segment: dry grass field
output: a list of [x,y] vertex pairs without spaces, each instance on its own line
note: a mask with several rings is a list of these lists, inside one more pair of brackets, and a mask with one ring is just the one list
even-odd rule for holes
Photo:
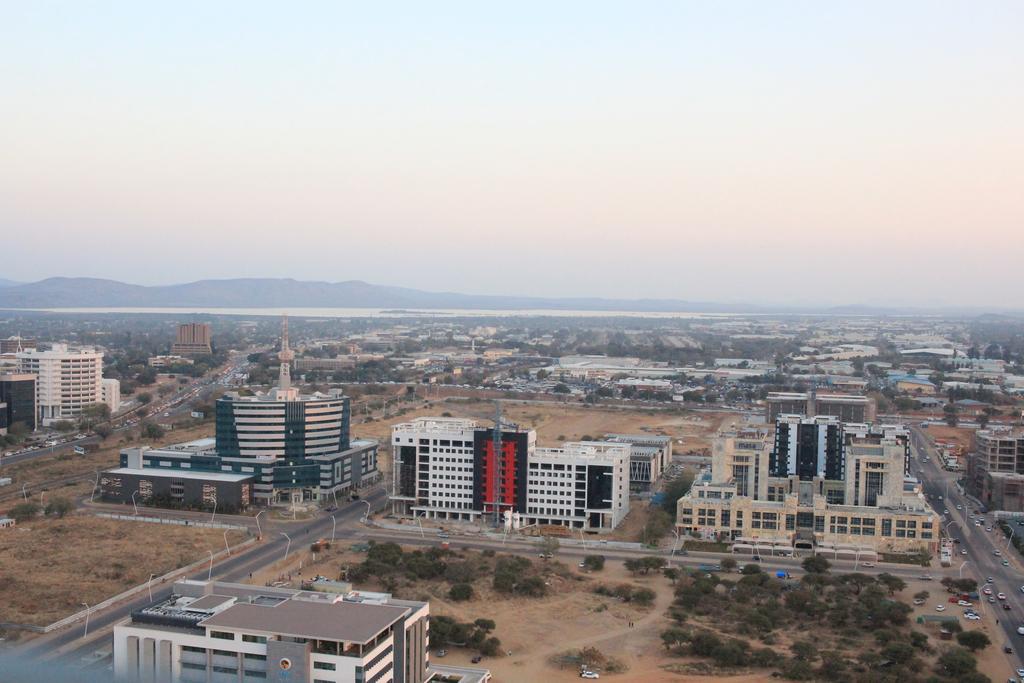
[[[82,609],[82,602],[94,604],[148,580],[151,573],[160,575],[208,556],[210,550],[216,552],[224,548],[224,536],[221,530],[119,521],[72,515],[61,519],[40,518],[0,532],[0,621],[44,625]],[[242,533],[233,531],[227,536],[232,545],[245,539]]]

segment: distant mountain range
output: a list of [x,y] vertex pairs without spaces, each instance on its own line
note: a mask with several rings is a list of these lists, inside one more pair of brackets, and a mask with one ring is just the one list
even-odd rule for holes
[[[27,284],[0,279],[0,308],[16,309],[23,308],[135,307],[262,308],[285,307],[410,309],[485,309],[506,310],[525,309],[636,312],[755,313],[823,313],[857,315],[920,312],[937,313],[935,310],[884,308],[857,305],[826,307],[767,306],[697,302],[675,299],[650,299],[560,298],[478,295],[443,292],[430,292],[408,288],[376,285],[360,281],[327,282],[264,278],[209,280],[167,286],[141,286],[105,279],[56,277]],[[959,309],[955,312],[977,314],[982,311]]]

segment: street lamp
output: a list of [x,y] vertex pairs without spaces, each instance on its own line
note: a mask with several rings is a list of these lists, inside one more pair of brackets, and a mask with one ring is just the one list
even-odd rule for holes
[[257,526],[258,534],[261,538],[262,536],[262,532],[261,527],[259,522],[259,518],[266,510],[264,509],[259,512],[255,517],[255,521]]
[[228,529],[225,529],[223,534],[225,542],[226,550],[228,556],[230,556],[230,548],[227,537]]
[[82,604],[86,607],[85,624],[83,639],[86,639],[88,634],[89,618],[90,612],[90,608],[88,604],[84,602],[80,604]]
[[212,523],[214,521],[216,513],[217,508],[217,504],[218,502],[216,498],[214,498],[214,504],[210,522]]
[[372,511],[372,508],[370,502],[364,499],[361,502],[367,505],[367,512],[365,516],[364,516],[362,520],[364,524],[368,524],[370,515]]
[[214,560],[214,554],[212,550],[209,551],[210,557],[210,563],[208,573],[208,581],[212,580],[212,572]]
[[959,569],[959,578],[963,579],[962,574],[964,566],[968,563],[968,561],[964,561],[961,565]]
[[153,602],[152,587],[152,580],[156,574],[150,574],[147,584],[148,586],[149,598],[151,603]]
[[336,520],[335,516],[331,515],[332,525],[332,533],[331,540],[332,544],[333,544],[335,540],[336,530]]
[[135,517],[136,516],[138,515],[138,511],[137,504],[135,500],[135,496],[137,495],[138,491],[138,490],[132,492],[131,500],[133,505]]
[[23,483],[22,489],[24,501],[28,503],[28,499],[26,489],[26,484]]
[[1007,540],[1006,548],[1008,551],[1008,548],[1012,540],[1015,530],[1011,525],[1010,530],[1010,534]]
[[95,494],[99,484],[100,473],[97,469],[96,474],[96,479],[90,500],[90,502],[94,502]]
[[948,531],[949,527],[953,524],[958,524],[960,523],[956,520],[951,519],[950,521],[946,523],[943,530],[945,535],[948,535]]
[[286,560],[289,553],[291,540],[289,535],[284,532],[280,532],[280,535],[285,536],[287,540],[286,549],[283,559]]

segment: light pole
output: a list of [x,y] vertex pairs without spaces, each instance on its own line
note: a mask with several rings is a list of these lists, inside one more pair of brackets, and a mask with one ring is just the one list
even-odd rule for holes
[[96,479],[90,500],[90,502],[94,502],[95,494],[99,484],[100,473],[97,469],[96,474]]
[[86,639],[88,635],[89,618],[90,612],[90,608],[88,604],[84,602],[80,604],[82,604],[86,607],[85,624],[83,639]]
[[289,553],[291,540],[289,535],[284,532],[280,532],[280,535],[285,536],[287,540],[286,549],[283,559],[286,560]]
[[25,502],[28,502],[28,500],[26,488],[26,484],[23,483],[22,489],[23,495]]
[[134,510],[135,517],[136,516],[138,515],[138,511],[137,504],[135,500],[135,497],[138,492],[138,490],[134,491],[133,492],[131,498]]
[[585,540],[583,527],[580,527],[580,533],[582,546],[585,551],[586,548],[586,540]]
[[370,502],[366,500],[360,501],[367,506],[367,512],[365,516],[364,516],[362,520],[364,524],[368,524],[370,515],[372,511],[372,508]]
[[959,578],[963,579],[962,574],[964,566],[969,562],[965,561],[961,564],[961,565],[959,569]]
[[40,507],[42,507],[44,503],[43,504],[44,499],[45,491],[40,491]]
[[678,529],[674,528],[671,531],[675,538],[672,549],[671,555],[675,556],[680,540],[680,535]]
[[944,529],[944,534],[948,536],[948,531],[949,527],[953,524],[959,524],[957,520],[951,520],[945,524]]
[[227,555],[230,556],[230,548],[227,537],[228,529],[225,529],[223,534],[226,548]]
[[1010,534],[1007,540],[1006,548],[1008,551],[1008,548],[1012,540],[1015,530],[1011,525],[1010,530]]
[[262,536],[262,530],[259,521],[259,517],[267,510],[261,510],[255,517],[255,521],[257,526],[258,534],[261,538]]
[[218,502],[216,498],[214,498],[214,504],[210,522],[212,523],[214,521],[216,513],[217,508],[217,504]]
[[156,574],[150,574],[147,584],[148,588],[150,602],[153,603],[152,586],[152,580]]
[[332,525],[332,533],[331,540],[332,544],[334,543],[336,534],[336,520],[335,516],[331,515]]

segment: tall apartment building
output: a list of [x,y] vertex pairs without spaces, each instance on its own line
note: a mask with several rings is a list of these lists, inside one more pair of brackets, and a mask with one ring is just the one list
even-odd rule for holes
[[795,548],[812,549],[830,556],[873,558],[880,552],[937,552],[940,523],[906,470],[909,433],[897,426],[846,425],[831,417],[781,416],[774,427],[751,427],[719,434],[713,446],[712,471],[703,473],[677,505],[677,529],[732,543],[734,552],[751,554],[788,553]]
[[465,419],[424,417],[392,427],[394,489],[391,501],[397,513],[460,521],[515,520],[515,524],[550,524],[605,532],[617,526],[628,511],[629,467],[632,447],[629,443],[593,442],[566,443],[562,449],[537,449],[535,431],[503,426],[500,435],[500,456],[495,458],[495,431]]
[[1008,428],[990,428],[976,431],[974,450],[967,457],[967,489],[990,509],[1024,513],[1024,430]]
[[113,664],[115,680],[124,683],[250,683],[255,681],[275,683],[425,683],[429,678],[429,603],[394,599],[389,594],[371,593],[338,594],[206,581],[180,581],[174,584],[172,597],[132,612],[131,616],[114,627]]
[[672,438],[667,436],[643,434],[607,434],[605,440],[614,443],[625,443],[631,445],[630,475],[629,477],[631,490],[638,491],[649,491],[658,480],[672,460]]
[[24,423],[29,431],[34,431],[37,425],[35,375],[30,373],[22,374],[0,374],[0,434],[6,434],[11,425],[18,422]]
[[53,344],[50,350],[45,351],[33,349],[16,354],[19,364],[19,372],[36,375],[36,405],[38,422],[46,426],[60,420],[74,419],[80,416],[83,408],[91,404],[103,402],[102,374],[103,364],[103,353],[90,348],[70,349],[65,344]]
[[212,353],[212,337],[209,323],[186,323],[178,326],[175,340],[171,348],[171,354],[187,356],[194,355],[208,355]]
[[874,399],[864,396],[813,392],[770,392],[766,400],[766,422],[773,425],[780,415],[825,416],[835,417],[842,422],[857,423],[873,423],[876,415],[876,405]]

